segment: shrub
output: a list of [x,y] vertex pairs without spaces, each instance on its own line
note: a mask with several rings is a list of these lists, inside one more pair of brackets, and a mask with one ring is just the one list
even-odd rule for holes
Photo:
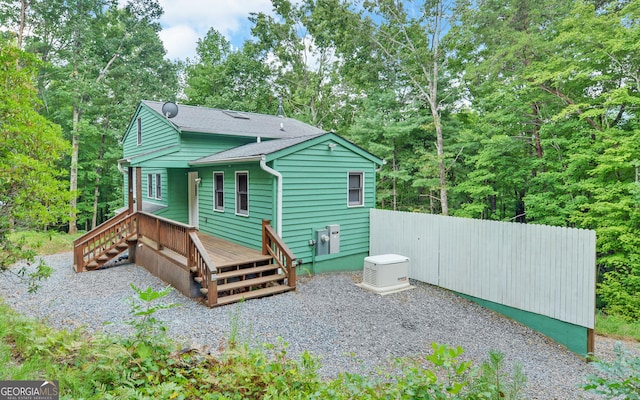
[[616,357],[613,361],[609,362],[601,360],[596,360],[593,364],[598,373],[587,377],[587,383],[581,386],[586,390],[598,394],[604,395],[608,398],[623,398],[627,400],[640,400],[640,357],[634,356],[619,343],[614,348]]

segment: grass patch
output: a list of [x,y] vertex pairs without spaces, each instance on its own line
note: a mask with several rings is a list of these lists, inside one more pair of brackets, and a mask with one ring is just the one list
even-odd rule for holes
[[41,232],[31,231],[18,231],[10,234],[9,239],[17,243],[20,242],[24,243],[24,248],[26,249],[35,251],[38,255],[47,255],[70,251],[73,251],[73,241],[81,235],[81,233],[71,235],[54,231]]
[[617,339],[626,340],[632,340],[640,342],[640,321],[630,322],[626,321],[621,318],[614,315],[606,315],[599,311],[596,315],[596,320],[595,329],[597,334]]

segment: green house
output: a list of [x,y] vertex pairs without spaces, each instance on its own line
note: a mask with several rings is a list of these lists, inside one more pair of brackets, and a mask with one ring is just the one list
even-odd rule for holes
[[163,102],[142,101],[132,118],[123,139],[124,156],[119,162],[119,168],[138,168],[140,176],[132,180],[132,186],[137,182],[142,186],[130,192],[142,194],[141,203],[142,211],[195,227],[200,232],[257,250],[262,247],[261,226],[263,220],[269,220],[277,233],[295,255],[298,267],[313,272],[361,269],[369,247],[369,209],[375,206],[376,169],[382,165],[382,160],[336,134],[285,117],[179,105],[176,115],[163,115]]

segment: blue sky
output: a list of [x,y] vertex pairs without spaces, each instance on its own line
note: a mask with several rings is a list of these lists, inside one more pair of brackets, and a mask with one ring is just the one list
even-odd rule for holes
[[227,37],[233,45],[240,46],[250,35],[250,24],[248,20],[250,12],[258,12],[271,13],[272,7],[270,0],[158,0],[165,13],[160,20],[163,29],[160,36],[167,50],[167,58],[184,60],[188,58],[194,59],[197,40],[205,35],[208,30],[212,27]]

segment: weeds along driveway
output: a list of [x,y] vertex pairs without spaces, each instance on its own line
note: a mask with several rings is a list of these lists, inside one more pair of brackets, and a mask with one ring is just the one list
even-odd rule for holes
[[[377,369],[391,366],[390,360],[397,357],[420,357],[430,352],[432,342],[462,347],[465,351],[463,358],[472,360],[478,366],[487,356],[490,349],[505,353],[508,371],[517,363],[521,365],[528,379],[529,398],[548,399],[594,398],[580,391],[577,386],[587,374],[594,372],[593,367],[560,345],[522,325],[444,290],[419,282],[412,282],[414,289],[385,296],[369,292],[355,285],[361,281],[361,273],[336,273],[299,277],[297,291],[211,309],[173,290],[163,301],[181,306],[162,311],[156,316],[166,323],[168,334],[186,346],[195,346],[215,353],[225,342],[231,329],[238,331],[238,338],[256,345],[263,343],[286,344],[289,356],[296,358],[305,349],[321,359],[320,374],[331,378],[342,372],[375,374]],[[0,294],[8,304],[21,313],[45,320],[54,327],[67,328],[85,327],[90,332],[102,331],[114,334],[126,334],[131,331],[126,323],[134,294],[130,286],[163,288],[167,285],[140,267],[128,264],[102,270],[77,274],[73,271],[71,252],[44,257],[54,272],[36,294],[28,294],[25,286],[19,284],[8,274],[0,275]],[[613,345],[598,337],[595,352],[609,349]]]

